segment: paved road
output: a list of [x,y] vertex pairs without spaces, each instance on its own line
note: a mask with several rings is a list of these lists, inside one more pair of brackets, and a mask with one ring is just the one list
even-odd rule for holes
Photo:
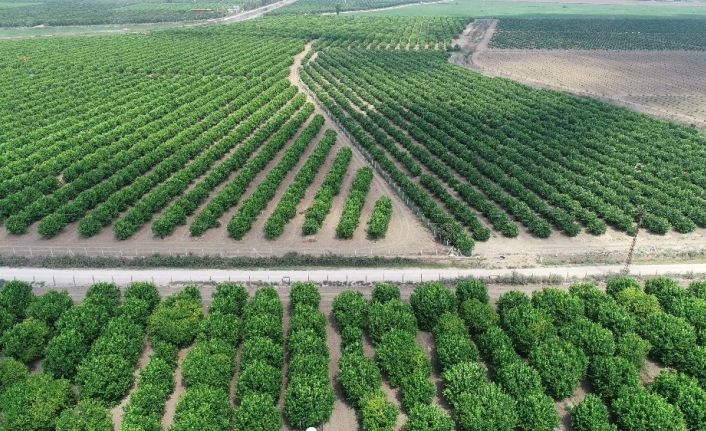
[[[96,281],[112,281],[121,285],[137,280],[154,281],[157,285],[165,286],[173,283],[196,282],[200,283],[230,281],[249,282],[282,283],[308,280],[317,282],[342,283],[368,283],[376,281],[415,282],[457,278],[462,277],[501,278],[510,277],[514,274],[541,279],[556,277],[579,279],[619,273],[623,267],[616,265],[597,266],[553,267],[510,269],[467,269],[391,268],[290,270],[286,269],[268,270],[139,269],[72,269],[18,268],[0,267],[0,279],[9,280],[16,279],[64,288],[76,286],[86,286]],[[662,265],[633,265],[631,274],[639,276],[677,274],[692,274],[697,277],[706,275],[706,264],[664,264]]]

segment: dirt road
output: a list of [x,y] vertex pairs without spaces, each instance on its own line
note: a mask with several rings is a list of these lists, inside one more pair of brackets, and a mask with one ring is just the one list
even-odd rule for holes
[[[401,282],[416,282],[431,281],[464,277],[475,277],[487,279],[505,279],[513,276],[540,279],[580,279],[617,274],[624,268],[620,265],[600,265],[598,266],[577,266],[504,269],[462,269],[446,268],[434,269],[406,268],[328,269],[302,270],[221,270],[165,269],[140,270],[136,269],[60,269],[0,267],[0,279],[7,280],[17,279],[58,288],[84,287],[99,281],[108,281],[123,285],[139,280],[152,281],[160,286],[163,294],[171,294],[177,284],[190,283],[212,283],[229,281],[240,282],[286,283],[298,281],[309,281],[332,284],[355,283],[368,283],[380,281]],[[706,275],[706,264],[666,264],[662,265],[634,265],[630,273],[637,276],[679,274],[686,274],[697,277]],[[81,289],[75,291],[76,297],[80,299]]]

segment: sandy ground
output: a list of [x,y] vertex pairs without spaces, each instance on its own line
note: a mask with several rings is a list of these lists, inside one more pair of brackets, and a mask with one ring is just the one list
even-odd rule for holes
[[134,392],[139,374],[142,368],[146,366],[153,351],[152,347],[146,337],[142,353],[139,359],[134,372],[133,384],[128,394],[118,405],[111,409],[110,413],[112,418],[114,431],[118,431],[122,423],[122,419],[124,414],[124,409],[128,402],[131,394]]
[[451,61],[455,64],[476,69],[489,75],[507,77],[537,87],[565,91],[577,95],[593,97],[658,117],[694,125],[706,130],[706,82],[702,78],[706,72],[706,52],[673,50],[669,51],[639,50],[624,51],[610,50],[531,50],[489,49],[488,44],[496,28],[497,20],[474,20],[452,44],[459,45],[462,51],[452,54]]
[[178,400],[185,393],[185,388],[182,377],[182,367],[184,359],[191,347],[187,347],[179,351],[177,357],[177,366],[175,372],[175,389],[166,401],[164,414],[162,418],[162,429],[168,429],[173,424],[176,407]]

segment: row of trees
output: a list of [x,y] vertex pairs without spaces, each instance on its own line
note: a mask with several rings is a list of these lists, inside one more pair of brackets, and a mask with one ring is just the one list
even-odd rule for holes
[[213,189],[226,180],[232,172],[242,168],[249,161],[249,156],[277,131],[279,131],[295,112],[304,105],[305,98],[297,95],[287,106],[264,124],[236,151],[211,169],[207,175],[188,192],[170,204],[152,225],[152,231],[156,236],[165,237],[173,233],[177,226],[185,224],[188,216],[194,213],[201,203],[207,199]]
[[373,173],[371,167],[364,167],[357,170],[344,205],[341,217],[336,228],[336,234],[338,238],[347,239],[351,239],[359,223],[360,216],[368,194],[373,177]]
[[[254,191],[242,203],[229,222],[227,227],[230,238],[241,239],[250,230],[255,219],[264,209],[270,201],[285,178],[298,162],[311,142],[322,128],[324,121],[323,116],[317,114],[297,138],[284,152],[279,162],[269,170],[265,178],[259,183]],[[321,141],[319,145],[330,145],[330,141]],[[317,152],[318,146],[313,152]]]
[[305,211],[305,219],[302,228],[303,235],[311,235],[317,233],[321,227],[324,220],[330,211],[333,199],[340,192],[341,184],[346,173],[352,157],[352,149],[345,147],[338,151],[331,167],[327,173],[320,187],[317,191],[311,204]]
[[265,224],[264,229],[265,236],[269,239],[275,239],[283,233],[284,227],[296,214],[297,205],[302,200],[307,189],[313,181],[327,157],[336,139],[336,135],[334,131],[330,130],[326,130],[325,135],[309,157],[285,192]]
[[299,128],[311,114],[314,110],[313,105],[307,103],[300,111],[270,138],[257,155],[246,162],[236,176],[222,189],[209,202],[198,214],[190,226],[191,235],[200,236],[207,230],[219,225],[219,219],[227,209],[237,204],[248,186],[259,172],[264,168],[295,134]]

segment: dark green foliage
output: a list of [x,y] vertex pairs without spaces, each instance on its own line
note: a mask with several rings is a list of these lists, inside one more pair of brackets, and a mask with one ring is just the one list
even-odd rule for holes
[[373,176],[372,168],[365,166],[357,170],[355,175],[338,224],[336,228],[336,234],[338,238],[348,239],[352,237],[358,225],[361,212],[365,203],[366,197],[369,191]]
[[316,193],[313,201],[309,208],[305,210],[305,219],[302,228],[303,235],[312,235],[318,232],[324,220],[330,211],[333,199],[340,191],[341,184],[348,168],[352,157],[352,149],[343,146],[337,153],[332,166],[327,173],[320,188]]
[[0,344],[2,344],[4,356],[12,357],[24,363],[28,363],[42,356],[47,339],[49,335],[49,329],[44,322],[29,318],[17,324],[3,333],[0,339]]
[[498,386],[492,383],[486,383],[480,385],[472,391],[461,394],[454,403],[456,423],[461,431],[512,431],[517,423],[517,414],[513,400],[509,396],[502,392]]
[[534,308],[530,305],[519,305],[503,313],[502,318],[503,327],[512,340],[515,347],[520,354],[524,356],[528,355],[532,348],[555,337],[556,335],[556,329],[549,316],[543,311]]
[[231,345],[236,345],[240,338],[241,321],[238,317],[228,314],[223,314],[219,312],[211,312],[201,321],[199,331],[197,338],[199,341],[216,339],[221,340]]
[[609,356],[598,356],[591,359],[588,375],[594,392],[609,403],[619,395],[624,390],[634,390],[640,386],[640,377],[636,368],[627,360],[621,357]]
[[447,312],[454,312],[457,308],[456,296],[442,283],[435,282],[419,284],[412,293],[410,297],[410,303],[417,319],[420,329],[427,331],[431,331],[436,324],[440,316]]
[[315,283],[307,282],[297,282],[292,284],[290,295],[290,305],[292,309],[295,309],[297,305],[303,304],[304,305],[308,305],[316,309],[319,305],[321,298],[317,285]]
[[386,196],[382,196],[376,201],[372,212],[367,224],[367,231],[369,239],[376,239],[383,238],[387,231],[392,215],[392,200]]
[[702,280],[698,281],[694,281],[690,283],[687,289],[689,293],[695,297],[706,300],[706,280]]
[[383,372],[388,376],[390,383],[394,388],[401,384],[403,378],[414,372],[419,372],[429,377],[431,374],[431,365],[425,353],[420,346],[415,343],[415,339],[412,334],[395,329],[383,334],[380,343],[376,346],[375,359]]
[[311,330],[319,336],[323,338],[326,338],[327,322],[326,317],[315,308],[309,305],[303,304],[298,304],[290,320],[289,334],[305,330]]
[[663,370],[649,386],[649,390],[663,397],[671,404],[679,408],[684,416],[685,422],[688,430],[693,431],[706,429],[706,391],[702,389],[697,380],[682,373],[667,370]]
[[152,283],[148,282],[133,282],[127,286],[124,295],[124,300],[126,301],[132,298],[139,299],[148,302],[148,309],[151,313],[160,301],[160,296],[156,286]]
[[686,427],[684,422],[683,415],[678,408],[670,404],[662,397],[640,388],[635,390],[623,392],[612,404],[612,408],[616,422],[621,430],[630,431],[685,431]]
[[503,365],[496,369],[495,374],[494,381],[500,385],[504,391],[514,398],[518,399],[528,394],[535,393],[543,393],[543,389],[540,375],[536,370],[524,362],[517,360]]
[[290,356],[304,354],[313,354],[328,357],[328,348],[325,339],[318,334],[311,330],[307,329],[292,333],[288,340],[288,348]]
[[502,294],[499,298],[496,305],[497,305],[498,312],[503,319],[506,313],[512,309],[519,306],[527,307],[527,306],[531,305],[531,301],[529,297],[525,293],[518,291],[512,291]]
[[115,405],[122,399],[129,389],[132,383],[133,372],[133,368],[132,364],[122,357],[117,355],[98,355],[89,357],[78,366],[75,380],[81,398],[92,398],[109,407]]
[[22,281],[12,280],[14,281],[9,281],[0,286],[0,307],[8,311],[14,315],[16,319],[21,319],[25,317],[25,312],[27,308],[33,300],[33,297],[31,284]]
[[259,393],[254,393],[249,395],[244,396],[240,404],[235,411],[235,429],[242,430],[279,431],[282,425],[280,413],[274,405],[274,399],[267,395]]
[[243,338],[264,337],[270,338],[276,342],[281,343],[283,339],[283,332],[281,320],[278,319],[274,316],[267,314],[258,314],[247,317],[243,322]]
[[228,394],[225,390],[202,385],[187,390],[177,403],[174,419],[174,423],[170,430],[173,431],[191,431],[195,430],[206,431],[220,431],[229,429],[231,422],[231,411]]
[[56,426],[56,431],[113,431],[113,424],[108,412],[101,404],[88,398],[87,400],[82,400],[72,409],[68,409],[63,412],[57,421]]
[[379,302],[383,303],[387,302],[391,300],[400,300],[400,291],[399,286],[391,283],[382,283],[378,282],[373,284],[372,298],[372,302]]
[[487,375],[487,370],[484,365],[478,362],[464,362],[455,365],[449,368],[442,373],[442,378],[444,386],[443,395],[450,404],[455,405],[460,398],[461,395],[467,392],[474,392],[480,386],[486,383]]
[[511,362],[520,360],[520,356],[515,351],[513,347],[512,342],[508,335],[500,327],[491,327],[484,333],[476,338],[477,344],[482,356],[487,359],[491,367],[497,368]]
[[533,431],[552,430],[558,428],[560,419],[556,410],[554,400],[540,391],[533,391],[515,399],[516,403],[516,410],[518,417],[517,427],[521,430],[526,431]]
[[423,369],[414,371],[407,375],[402,377],[400,384],[400,390],[402,397],[402,405],[404,409],[408,411],[418,404],[430,405],[436,391],[434,384],[431,381],[427,372]]
[[468,328],[462,319],[455,313],[447,312],[440,316],[436,325],[433,329],[434,338],[438,338],[445,335],[456,335],[468,337]]
[[662,312],[651,314],[644,318],[639,328],[639,335],[651,343],[652,347],[651,353],[664,364],[669,366],[681,363],[685,361],[692,347],[696,344],[697,338],[693,326],[689,324],[686,320]]
[[0,397],[0,409],[3,413],[2,425],[6,430],[19,431],[45,431],[54,430],[57,419],[62,411],[73,404],[74,400],[69,381],[65,380],[56,380],[47,374],[42,373],[32,375],[7,389]]
[[110,321],[101,335],[95,342],[91,348],[90,355],[117,355],[122,357],[131,363],[135,363],[139,357],[143,347],[144,337],[143,327],[123,317],[116,317]]
[[90,348],[85,337],[79,332],[75,330],[67,330],[60,333],[49,341],[45,350],[45,359],[43,362],[43,367],[45,371],[59,378],[72,378],[75,374],[79,363],[88,353]]
[[380,387],[382,381],[379,369],[373,360],[356,351],[346,351],[344,352],[338,365],[339,369],[337,376],[337,380],[341,387],[346,400],[355,406],[360,406],[361,399],[367,394],[373,392]]
[[529,355],[529,364],[535,368],[540,375],[547,394],[556,400],[560,400],[572,395],[578,384],[585,374],[587,369],[588,363],[586,356],[569,342],[557,339],[553,339],[540,344],[533,348]]
[[201,385],[206,385],[213,388],[219,388],[227,390],[232,372],[235,358],[235,345],[219,339],[210,339],[212,340],[198,342],[188,353],[185,358],[182,368],[182,374],[184,382],[187,387],[195,387]]
[[449,367],[461,362],[472,361],[478,360],[478,351],[476,347],[467,335],[448,333],[435,338],[436,350],[436,356],[439,366],[442,371]]
[[346,291],[337,295],[333,300],[332,311],[336,323],[341,331],[349,326],[364,328],[367,321],[368,303],[360,292],[354,291]]
[[175,382],[174,381],[173,370],[169,363],[158,357],[153,356],[148,363],[140,372],[138,383],[138,387],[148,386],[157,388],[162,393],[171,393],[174,387]]
[[255,361],[262,361],[278,369],[282,367],[284,356],[283,347],[279,344],[277,344],[269,338],[263,337],[253,337],[245,340],[242,345],[240,363],[241,361],[241,366],[245,366]]
[[212,301],[209,312],[216,313],[227,314],[237,316],[242,316],[248,296],[247,290],[242,284],[232,283],[221,283],[216,286],[216,290],[212,297]]
[[90,342],[99,336],[104,327],[117,310],[117,306],[111,309],[111,305],[99,297],[86,299],[78,306],[72,308],[63,313],[55,325],[55,327],[58,333],[70,330],[75,330],[78,332]]
[[150,315],[150,304],[146,301],[135,297],[131,297],[124,300],[124,301],[119,308],[117,315],[128,319],[143,327],[147,325],[147,322]]
[[324,356],[319,354],[298,354],[298,355],[290,357],[287,370],[288,376],[300,376],[309,378],[313,380],[319,379],[323,380],[328,377],[328,370],[329,360],[328,356]]
[[470,299],[476,299],[483,303],[488,303],[489,299],[487,287],[481,280],[471,278],[458,281],[456,284],[456,294],[459,304],[460,304]]
[[16,319],[13,313],[10,312],[4,308],[0,308],[0,334],[1,334],[11,327],[16,323]]
[[557,288],[545,288],[541,290],[534,292],[532,296],[532,304],[538,309],[545,311],[552,319],[556,324],[561,325],[571,323],[584,314],[584,307],[581,300],[565,291]]
[[617,431],[617,427],[609,422],[609,413],[607,407],[598,396],[589,393],[579,404],[570,410],[571,416],[571,424],[575,431]]
[[399,414],[399,410],[397,406],[387,399],[384,393],[378,390],[367,394],[361,401],[360,405],[361,425],[363,431],[389,431],[393,430]]
[[369,309],[368,322],[368,329],[371,340],[375,343],[379,343],[383,336],[394,329],[406,332],[412,336],[416,335],[417,329],[417,322],[414,314],[410,306],[396,299],[393,299],[386,302],[380,302],[376,301],[372,303]]
[[589,320],[581,317],[561,328],[560,327],[559,335],[579,348],[588,356],[600,355],[611,356],[615,351],[615,341],[612,332],[606,329],[600,325]]
[[635,333],[627,333],[617,339],[615,354],[628,360],[636,369],[641,370],[644,366],[645,359],[651,350],[651,344]]
[[176,367],[177,357],[179,349],[176,345],[160,340],[151,340],[152,347],[154,351],[154,357],[157,357],[163,360],[169,364],[174,368]]
[[363,336],[363,331],[360,327],[352,326],[346,326],[341,332],[341,340],[342,348],[345,349],[351,346],[356,344],[360,344]]
[[619,277],[609,278],[606,282],[606,292],[610,295],[614,297],[620,292],[628,288],[633,288],[640,289],[640,285],[634,278],[627,276],[617,276]]
[[113,283],[103,282],[99,282],[91,285],[87,291],[86,298],[100,298],[110,302],[110,303],[116,307],[119,305],[121,297],[121,293],[119,288]]
[[459,308],[459,313],[465,322],[472,334],[477,335],[481,334],[492,327],[498,325],[499,321],[499,317],[496,311],[488,304],[482,302],[475,298],[472,298],[462,302]]
[[60,318],[63,313],[73,306],[73,302],[67,291],[58,292],[56,291],[49,291],[44,294],[37,297],[30,303],[26,310],[26,316],[43,322],[52,329],[57,320]]
[[242,401],[249,395],[255,393],[260,393],[268,395],[273,399],[278,399],[280,391],[280,387],[282,378],[281,374],[281,370],[261,361],[253,361],[240,371],[237,384],[237,393],[238,399]]
[[180,347],[185,347],[194,339],[198,332],[200,322],[202,318],[202,312],[201,303],[198,295],[198,291],[192,294],[193,290],[186,288],[182,292],[167,298],[159,304],[148,320],[148,332],[151,339],[165,341]]
[[287,418],[288,423],[297,429],[305,429],[310,426],[315,426],[327,422],[332,413],[335,396],[333,390],[327,379],[313,379],[309,376],[302,375],[298,375],[291,378],[288,382],[285,396],[284,412]]
[[18,382],[26,379],[29,375],[29,371],[26,365],[12,358],[4,358],[0,360],[0,395],[9,387]]
[[253,297],[245,306],[243,315],[246,319],[252,316],[266,314],[276,318],[281,321],[283,313],[283,308],[279,298],[279,295],[275,289],[271,287],[265,287],[258,289]]
[[431,405],[417,404],[409,410],[407,423],[405,424],[404,431],[455,431],[455,426],[453,421],[445,411],[435,405]]

